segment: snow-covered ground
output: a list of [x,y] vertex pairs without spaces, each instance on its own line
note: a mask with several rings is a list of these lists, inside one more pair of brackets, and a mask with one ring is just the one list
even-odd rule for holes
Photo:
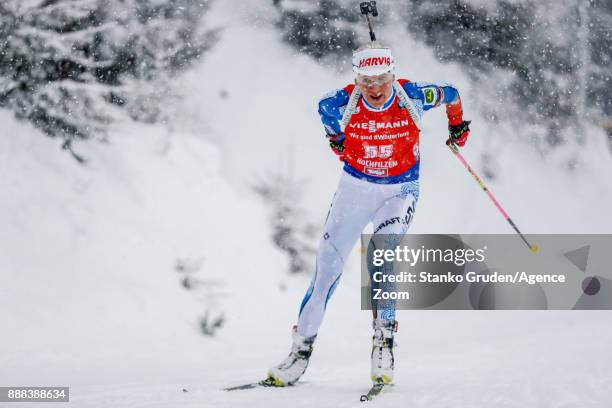
[[[265,16],[274,13],[268,2],[218,1],[209,18],[224,27],[220,42],[184,80],[180,119],[169,130],[161,126],[117,125],[107,143],[80,143],[77,150],[91,160],[83,168],[58,148],[60,144],[0,110],[0,171],[2,182],[0,193],[0,385],[70,385],[72,406],[83,407],[330,406],[353,406],[369,383],[370,312],[360,311],[358,257],[355,251],[328,310],[304,384],[288,389],[225,393],[220,388],[258,379],[288,353],[290,329],[309,276],[290,277],[286,272],[286,258],[271,245],[267,210],[250,187],[262,176],[289,171],[302,190],[302,203],[312,221],[321,225],[340,173],[340,165],[324,143],[315,107],[320,94],[351,81],[350,73],[336,73],[287,48]],[[449,407],[608,407],[612,393],[611,312],[453,312],[413,311],[399,313],[396,388],[375,403],[380,406]],[[456,66],[439,64],[428,49],[410,39],[393,20],[378,34],[395,48],[401,75],[415,80],[453,82],[461,89],[467,118],[473,119],[473,131],[464,155],[479,168],[482,152],[494,152],[499,178],[489,185],[521,229],[528,233],[612,233],[612,186],[607,175],[612,174],[612,161],[601,136],[594,133],[577,158],[580,164],[571,174],[557,164],[570,153],[560,152],[544,158],[513,139],[511,130],[496,128],[470,109],[470,98],[478,94]],[[446,129],[443,109],[427,114],[422,137],[422,194],[412,232],[487,233],[512,231],[443,143]],[[214,303],[206,293],[184,290],[174,266],[178,258],[202,261],[195,277],[217,283]],[[226,323],[214,338],[199,335],[198,319],[206,309],[225,312]]]

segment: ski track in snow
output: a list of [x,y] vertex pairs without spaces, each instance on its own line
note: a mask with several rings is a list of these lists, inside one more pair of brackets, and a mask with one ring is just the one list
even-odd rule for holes
[[[358,397],[369,388],[370,312],[359,310],[358,253],[352,253],[340,285],[329,305],[304,384],[290,388],[223,392],[221,388],[258,380],[289,352],[290,332],[309,276],[288,277],[285,257],[271,246],[268,213],[250,189],[259,175],[289,170],[301,184],[304,205],[315,222],[323,220],[339,176],[339,163],[327,149],[315,104],[322,93],[351,81],[350,73],[336,74],[281,45],[279,34],[270,25],[251,26],[261,1],[237,11],[237,1],[216,2],[209,18],[224,25],[221,41],[185,79],[184,123],[171,133],[160,127],[128,125],[114,131],[108,145],[95,142],[78,144],[78,151],[92,160],[86,168],[74,163],[55,141],[1,111],[0,169],[5,178],[0,200],[1,336],[0,385],[71,385],[71,407],[313,407],[349,407],[361,405]],[[396,388],[371,403],[381,407],[494,407],[607,408],[612,390],[610,312],[469,312],[405,311],[399,313]],[[561,172],[553,157],[543,160],[524,146],[508,143],[499,152],[497,167],[504,170],[490,188],[525,233],[612,232],[612,192],[605,174],[612,174],[612,163],[601,138],[592,140],[583,150],[584,166],[573,173]],[[422,139],[422,190],[412,233],[511,233],[510,228],[443,144],[446,127],[443,109],[426,114]],[[416,80],[454,82],[462,92],[467,119],[473,119],[473,131],[464,156],[478,168],[480,157],[500,136],[484,134],[490,127],[470,109],[470,84],[456,66],[438,64],[428,49],[412,41],[393,21],[379,33],[395,47],[401,74]],[[225,295],[214,307],[225,312],[228,321],[214,338],[200,336],[196,320],[204,313],[202,300],[181,288],[173,265],[178,257],[204,258],[200,277],[220,281]],[[223,101],[216,96],[223,88],[230,95]]]

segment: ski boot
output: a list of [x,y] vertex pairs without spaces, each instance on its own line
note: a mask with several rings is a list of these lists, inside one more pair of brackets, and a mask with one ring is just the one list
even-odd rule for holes
[[288,357],[280,364],[272,368],[268,372],[268,378],[264,380],[267,384],[279,387],[293,385],[304,373],[308,365],[313,348],[313,344],[317,336],[307,337],[303,337],[297,333],[297,326],[294,326],[292,333],[293,342],[291,351]]
[[397,330],[397,321],[391,320],[374,319],[373,326],[374,331],[371,358],[371,378],[374,383],[378,383],[391,384],[393,380],[394,360],[393,350],[394,344],[394,334]]

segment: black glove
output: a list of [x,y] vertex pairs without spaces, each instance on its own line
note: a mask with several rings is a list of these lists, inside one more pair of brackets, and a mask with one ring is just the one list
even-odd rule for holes
[[329,134],[325,136],[329,139],[329,144],[332,150],[338,155],[342,155],[343,152],[345,148],[344,145],[344,134],[340,133],[342,134],[332,135]]
[[448,130],[449,128],[449,140],[453,143],[461,147],[465,145],[470,132],[469,126],[472,121],[464,121],[457,125],[449,125]]

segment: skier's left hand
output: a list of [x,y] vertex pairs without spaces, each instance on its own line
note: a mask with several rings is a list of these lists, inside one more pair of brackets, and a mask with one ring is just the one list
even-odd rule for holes
[[470,132],[469,126],[472,121],[464,121],[457,125],[449,125],[449,141],[461,147],[465,145]]

